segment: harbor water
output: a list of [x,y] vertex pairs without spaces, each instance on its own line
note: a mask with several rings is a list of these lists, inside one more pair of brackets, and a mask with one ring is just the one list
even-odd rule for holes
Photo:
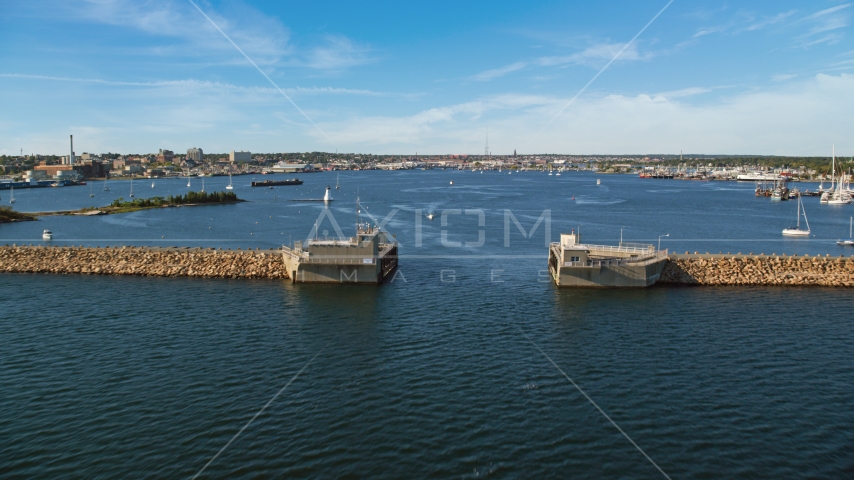
[[[784,239],[779,232],[796,221],[796,203],[754,198],[752,184],[641,179],[615,175],[434,171],[342,172],[338,191],[333,173],[303,175],[301,187],[250,188],[250,176],[233,178],[241,204],[158,209],[95,217],[51,216],[39,221],[0,225],[0,244],[40,244],[42,229],[53,230],[56,245],[178,245],[268,250],[301,239],[353,234],[358,196],[363,221],[372,216],[398,238],[401,258],[397,276],[383,286],[308,285],[277,281],[11,274],[0,275],[0,467],[3,476],[30,478],[84,477],[191,478],[206,467],[199,478],[255,477],[662,478],[654,463],[670,477],[782,478],[797,477],[837,478],[854,476],[854,324],[850,291],[830,288],[655,287],[636,290],[576,290],[555,288],[546,274],[547,242],[575,228],[589,244],[625,242],[661,244],[674,251],[852,255],[834,242],[846,236],[854,207],[829,207],[804,199],[813,237]],[[104,205],[127,193],[128,182],[114,181],[109,192],[86,186],[15,191],[16,210],[42,211]],[[186,193],[186,179],[134,182],[136,197]],[[333,186],[331,205],[291,201],[322,197],[327,184]],[[205,178],[206,191],[224,190],[228,177]]]

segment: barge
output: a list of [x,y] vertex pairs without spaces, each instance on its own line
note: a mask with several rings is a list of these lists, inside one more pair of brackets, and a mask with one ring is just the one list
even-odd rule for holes
[[554,282],[559,287],[648,287],[658,281],[668,259],[666,250],[656,250],[654,245],[620,243],[620,246],[590,245],[581,243],[580,234],[561,234],[561,241],[550,244],[548,266]]
[[251,182],[251,187],[266,187],[281,186],[302,185],[304,182],[296,178],[285,180],[273,180],[255,181]]

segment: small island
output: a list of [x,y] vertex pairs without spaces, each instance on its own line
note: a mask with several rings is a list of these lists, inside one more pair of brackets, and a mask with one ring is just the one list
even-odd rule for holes
[[89,207],[77,210],[36,213],[30,215],[39,216],[62,215],[81,215],[85,216],[127,213],[145,209],[208,205],[240,203],[246,201],[238,198],[234,192],[189,192],[184,195],[161,197],[138,198],[131,201],[126,201],[121,197],[113,201],[108,207]]
[[11,207],[0,207],[0,223],[7,223],[25,221],[29,221],[36,220],[35,216],[31,214],[23,213],[12,210]]

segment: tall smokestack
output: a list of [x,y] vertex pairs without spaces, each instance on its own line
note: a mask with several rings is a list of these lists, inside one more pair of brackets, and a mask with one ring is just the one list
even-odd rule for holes
[[70,135],[70,150],[69,161],[69,165],[73,165],[74,163],[74,159],[73,140],[73,135]]

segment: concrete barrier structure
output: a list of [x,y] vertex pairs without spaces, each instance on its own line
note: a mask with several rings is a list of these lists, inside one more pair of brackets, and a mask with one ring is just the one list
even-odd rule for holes
[[294,248],[282,247],[282,257],[290,277],[294,282],[317,283],[356,283],[379,284],[396,269],[398,260],[398,246],[397,242],[375,226],[364,224],[357,227],[356,236],[346,239],[309,240],[305,245],[297,241]]
[[616,246],[581,244],[580,235],[574,232],[569,234],[561,234],[561,241],[550,245],[548,262],[549,270],[556,285],[562,287],[648,287],[657,282],[667,261],[667,252],[658,250],[652,245],[622,243]]

